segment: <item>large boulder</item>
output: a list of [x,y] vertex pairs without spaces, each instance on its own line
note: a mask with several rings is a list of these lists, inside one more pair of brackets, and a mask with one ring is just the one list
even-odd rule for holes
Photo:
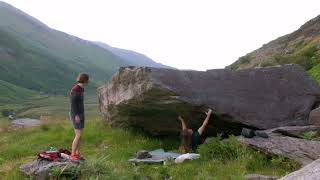
[[317,108],[311,111],[309,117],[309,122],[316,125],[320,125],[320,107],[318,108]]
[[281,126],[304,125],[309,124],[308,117],[311,110],[319,104],[320,89],[316,82],[298,65],[287,65],[279,67],[273,67],[234,71],[223,69],[200,71],[161,69],[145,67],[129,67],[121,68],[106,85],[98,88],[99,104],[99,109],[105,120],[113,125],[123,127],[132,127],[142,129],[154,135],[160,135],[177,134],[180,129],[180,122],[175,118],[179,115],[184,116],[190,128],[198,128],[205,117],[204,110],[211,108],[215,108],[215,114],[209,124],[209,135],[223,132],[239,134],[243,126],[255,129],[268,129]]
[[291,173],[280,179],[281,180],[319,180],[320,178],[320,159],[318,159],[297,171]]

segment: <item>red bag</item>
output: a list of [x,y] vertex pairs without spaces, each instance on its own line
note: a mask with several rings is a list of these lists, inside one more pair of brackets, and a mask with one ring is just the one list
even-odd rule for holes
[[69,155],[71,155],[71,152],[69,150],[65,149],[59,149],[59,153],[63,153]]
[[38,154],[38,160],[45,160],[54,161],[58,159],[59,157],[60,159],[60,153],[58,152],[42,152]]

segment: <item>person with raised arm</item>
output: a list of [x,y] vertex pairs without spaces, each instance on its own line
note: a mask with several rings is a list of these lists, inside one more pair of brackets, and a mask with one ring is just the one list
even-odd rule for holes
[[208,109],[208,110],[206,113],[205,111],[206,117],[202,124],[198,129],[197,131],[193,131],[193,130],[188,128],[185,121],[182,116],[179,116],[178,118],[181,122],[181,128],[182,126],[181,135],[181,144],[179,148],[179,151],[182,153],[187,153],[191,151],[191,150],[195,152],[197,148],[201,143],[202,145],[202,138],[205,131],[207,127],[212,113],[212,109]]

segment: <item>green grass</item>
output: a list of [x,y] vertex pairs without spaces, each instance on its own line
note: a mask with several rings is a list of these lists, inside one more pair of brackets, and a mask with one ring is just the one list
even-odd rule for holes
[[[227,149],[217,150],[217,143],[223,144],[222,140],[216,140],[215,143],[201,146],[200,152],[204,156],[198,160],[196,160],[177,165],[173,164],[169,165],[134,165],[128,162],[128,159],[133,156],[135,152],[142,149],[151,150],[159,148],[163,148],[167,150],[177,149],[179,143],[178,139],[164,139],[150,138],[140,134],[113,128],[103,125],[99,117],[92,116],[88,118],[83,136],[83,142],[81,148],[82,154],[87,158],[86,163],[82,165],[80,170],[82,179],[104,179],[108,178],[125,179],[141,179],[148,176],[152,179],[160,179],[167,176],[176,179],[205,179],[211,177],[214,179],[244,179],[244,174],[253,172],[270,175],[284,175],[294,170],[296,166],[293,166],[283,159],[275,157],[271,158],[255,151],[238,146],[231,138],[233,145],[227,144],[223,147],[228,147],[230,151],[242,152],[232,158],[227,158],[230,154],[223,154],[219,157],[209,157],[205,155],[209,151],[205,148],[214,149],[217,155]],[[19,171],[18,167],[22,164],[36,158],[36,153],[44,150],[52,146],[59,148],[69,148],[71,142],[73,137],[73,130],[67,118],[58,118],[53,121],[36,128],[20,130],[13,132],[0,132],[0,176],[6,179],[19,179],[26,178]],[[57,176],[61,173],[55,169],[55,173]]]
[[319,136],[320,138],[319,133],[320,132],[314,131],[309,131],[307,132],[306,132],[302,134],[302,138],[308,140],[319,140]]
[[320,64],[319,64],[315,66],[308,71],[309,75],[315,79],[319,84],[320,82]]
[[27,100],[25,99],[30,99],[38,96],[38,93],[34,91],[11,84],[5,81],[0,80],[0,93],[1,91],[0,100],[0,104],[4,104],[16,102],[21,102]]
[[[81,147],[82,154],[85,156],[86,160],[78,169],[66,169],[62,172],[58,169],[52,169],[52,173],[57,177],[76,172],[80,172],[82,179],[162,179],[169,176],[173,179],[215,179],[219,180],[230,179],[244,179],[244,175],[248,173],[256,173],[281,176],[293,171],[297,168],[296,164],[280,157],[269,157],[257,151],[241,146],[233,137],[226,141],[216,138],[208,144],[200,146],[199,151],[201,155],[200,159],[177,165],[176,164],[162,165],[135,165],[128,162],[128,159],[134,156],[135,152],[142,149],[151,150],[162,148],[166,150],[176,150],[179,145],[179,138],[153,138],[140,133],[111,127],[103,123],[97,111],[96,95],[88,95],[85,102],[87,119]],[[7,107],[16,108],[20,117],[32,117],[37,118],[46,111],[53,118],[46,120],[44,124],[38,127],[27,129],[22,129],[15,131],[8,131],[10,123],[6,118],[0,118],[0,177],[3,179],[29,179],[19,171],[19,166],[24,163],[34,160],[38,152],[45,150],[52,146],[59,148],[69,148],[74,135],[73,130],[68,118],[69,103],[67,97],[57,96],[51,96],[31,101],[24,102],[19,106],[16,104],[11,104]]]
[[[299,166],[298,164],[288,159],[282,157],[272,156],[267,156],[257,151],[244,146],[237,140],[235,136],[231,136],[227,139],[222,139],[219,135],[218,137],[210,138],[209,143],[201,145],[198,150],[204,160],[217,160],[224,163],[233,162],[241,164],[241,166],[244,166],[245,171],[250,172],[266,174],[281,175],[285,174],[298,168]],[[277,172],[274,171],[276,167],[278,168]]]
[[295,49],[293,53],[288,55],[275,55],[274,58],[278,65],[279,64],[289,64],[291,63],[298,64],[305,68],[307,71],[311,69],[320,63],[320,56],[318,48],[318,39],[312,41],[307,43],[303,46]]
[[[11,100],[10,103],[0,103],[0,112],[5,109],[12,110],[17,113],[17,117],[29,117],[38,118],[42,115],[57,116],[67,116],[69,112],[69,97],[59,95],[55,96],[51,96],[43,95],[33,96],[30,94],[29,98],[23,98],[19,100]],[[97,94],[86,94],[85,99],[85,106],[87,115],[97,115]]]

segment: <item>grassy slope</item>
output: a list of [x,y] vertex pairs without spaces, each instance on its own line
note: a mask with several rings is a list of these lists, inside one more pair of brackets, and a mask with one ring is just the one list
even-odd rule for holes
[[[86,108],[87,122],[83,138],[82,151],[87,160],[83,168],[82,179],[141,179],[148,176],[152,179],[160,179],[166,176],[170,176],[174,179],[205,179],[211,177],[211,179],[244,179],[244,174],[252,172],[273,175],[283,175],[292,171],[296,168],[281,158],[268,158],[264,155],[258,152],[248,149],[236,149],[232,151],[241,152],[237,158],[233,159],[223,156],[216,158],[204,158],[179,165],[142,165],[136,166],[126,161],[137,151],[143,149],[150,150],[161,148],[168,150],[176,149],[179,144],[179,139],[159,139],[147,137],[141,134],[113,128],[103,124],[97,112],[96,96],[90,96],[86,98]],[[39,117],[43,112],[47,112],[53,117],[43,125],[39,127],[11,132],[7,132],[8,121],[0,117],[0,176],[4,179],[28,179],[20,173],[18,168],[22,163],[30,161],[36,157],[36,153],[46,149],[51,146],[69,148],[73,135],[73,131],[70,123],[68,119],[68,101],[65,97],[59,96],[54,97],[48,97],[34,101],[26,102],[19,106],[20,110],[19,116],[28,117]],[[205,146],[201,152],[207,153]],[[10,107],[16,107],[17,105],[11,103]]]
[[287,46],[287,49],[291,49],[292,52],[287,54],[274,54],[266,59],[263,63],[259,64],[252,64],[252,60],[255,55],[255,52],[250,53],[245,56],[241,57],[238,61],[231,65],[230,68],[233,69],[251,68],[259,66],[264,67],[285,64],[292,64],[290,63],[298,64],[305,68],[311,76],[320,82],[320,76],[319,72],[320,68],[320,51],[319,47],[320,43],[320,35],[311,39],[307,39],[303,41],[300,41],[292,43]]
[[[253,172],[274,175],[283,175],[294,169],[277,158],[269,160],[259,153],[249,153],[245,156],[232,160],[205,159],[201,159],[179,165],[171,165],[167,166],[157,165],[144,165],[136,166],[126,161],[137,151],[141,149],[145,149],[150,150],[159,148],[174,149],[178,146],[177,141],[156,139],[152,139],[141,135],[128,132],[123,130],[115,129],[101,125],[99,118],[91,117],[88,121],[83,137],[82,152],[86,157],[88,163],[93,163],[96,165],[85,174],[83,174],[83,179],[99,177],[101,179],[116,177],[116,179],[140,179],[144,177],[150,177],[153,179],[160,179],[167,175],[175,179],[204,179],[207,177],[212,177],[212,179],[244,179],[244,173]],[[30,161],[35,158],[35,154],[51,146],[58,147],[69,147],[73,136],[73,131],[67,119],[62,119],[52,124],[42,125],[41,127],[28,130],[18,131],[14,133],[1,133],[0,140],[0,176],[10,178],[22,179],[24,176],[19,172],[18,168],[21,163]],[[99,159],[106,158],[99,163]]]
[[283,36],[271,41],[264,45],[260,48],[240,58],[236,61],[230,65],[225,68],[229,69],[234,70],[255,68],[256,67],[262,67],[278,65],[287,64],[298,64],[305,68],[308,73],[320,83],[320,76],[319,72],[320,68],[320,36],[319,32],[320,16],[317,16],[304,24],[297,30],[289,34]]
[[[8,103],[4,103],[0,104],[0,111],[4,109],[11,109],[17,112],[17,117],[27,117],[38,118],[42,115],[56,116],[60,117],[64,117],[68,116],[69,110],[69,98],[65,96],[46,96],[43,95],[39,96],[33,96],[28,99],[24,99],[21,101],[16,101],[14,100]],[[97,96],[94,94],[86,94],[85,100],[86,102],[85,107],[87,110],[86,115],[96,115],[97,103]]]
[[91,43],[55,30],[49,28],[40,22],[25,14],[11,7],[5,6],[0,6],[0,79],[22,87],[44,92],[64,94],[73,83],[76,75],[80,72],[87,72],[91,75],[92,85],[93,89],[107,80],[117,70],[119,66],[125,65],[124,61],[110,52],[98,46]]
[[320,85],[320,64],[317,65],[313,67],[308,72],[312,78],[313,77]]
[[1,92],[0,99],[0,104],[3,104],[17,102],[25,101],[25,99],[35,98],[38,94],[35,92],[31,90],[20,87],[17,86],[4,81],[0,80],[0,94]]

